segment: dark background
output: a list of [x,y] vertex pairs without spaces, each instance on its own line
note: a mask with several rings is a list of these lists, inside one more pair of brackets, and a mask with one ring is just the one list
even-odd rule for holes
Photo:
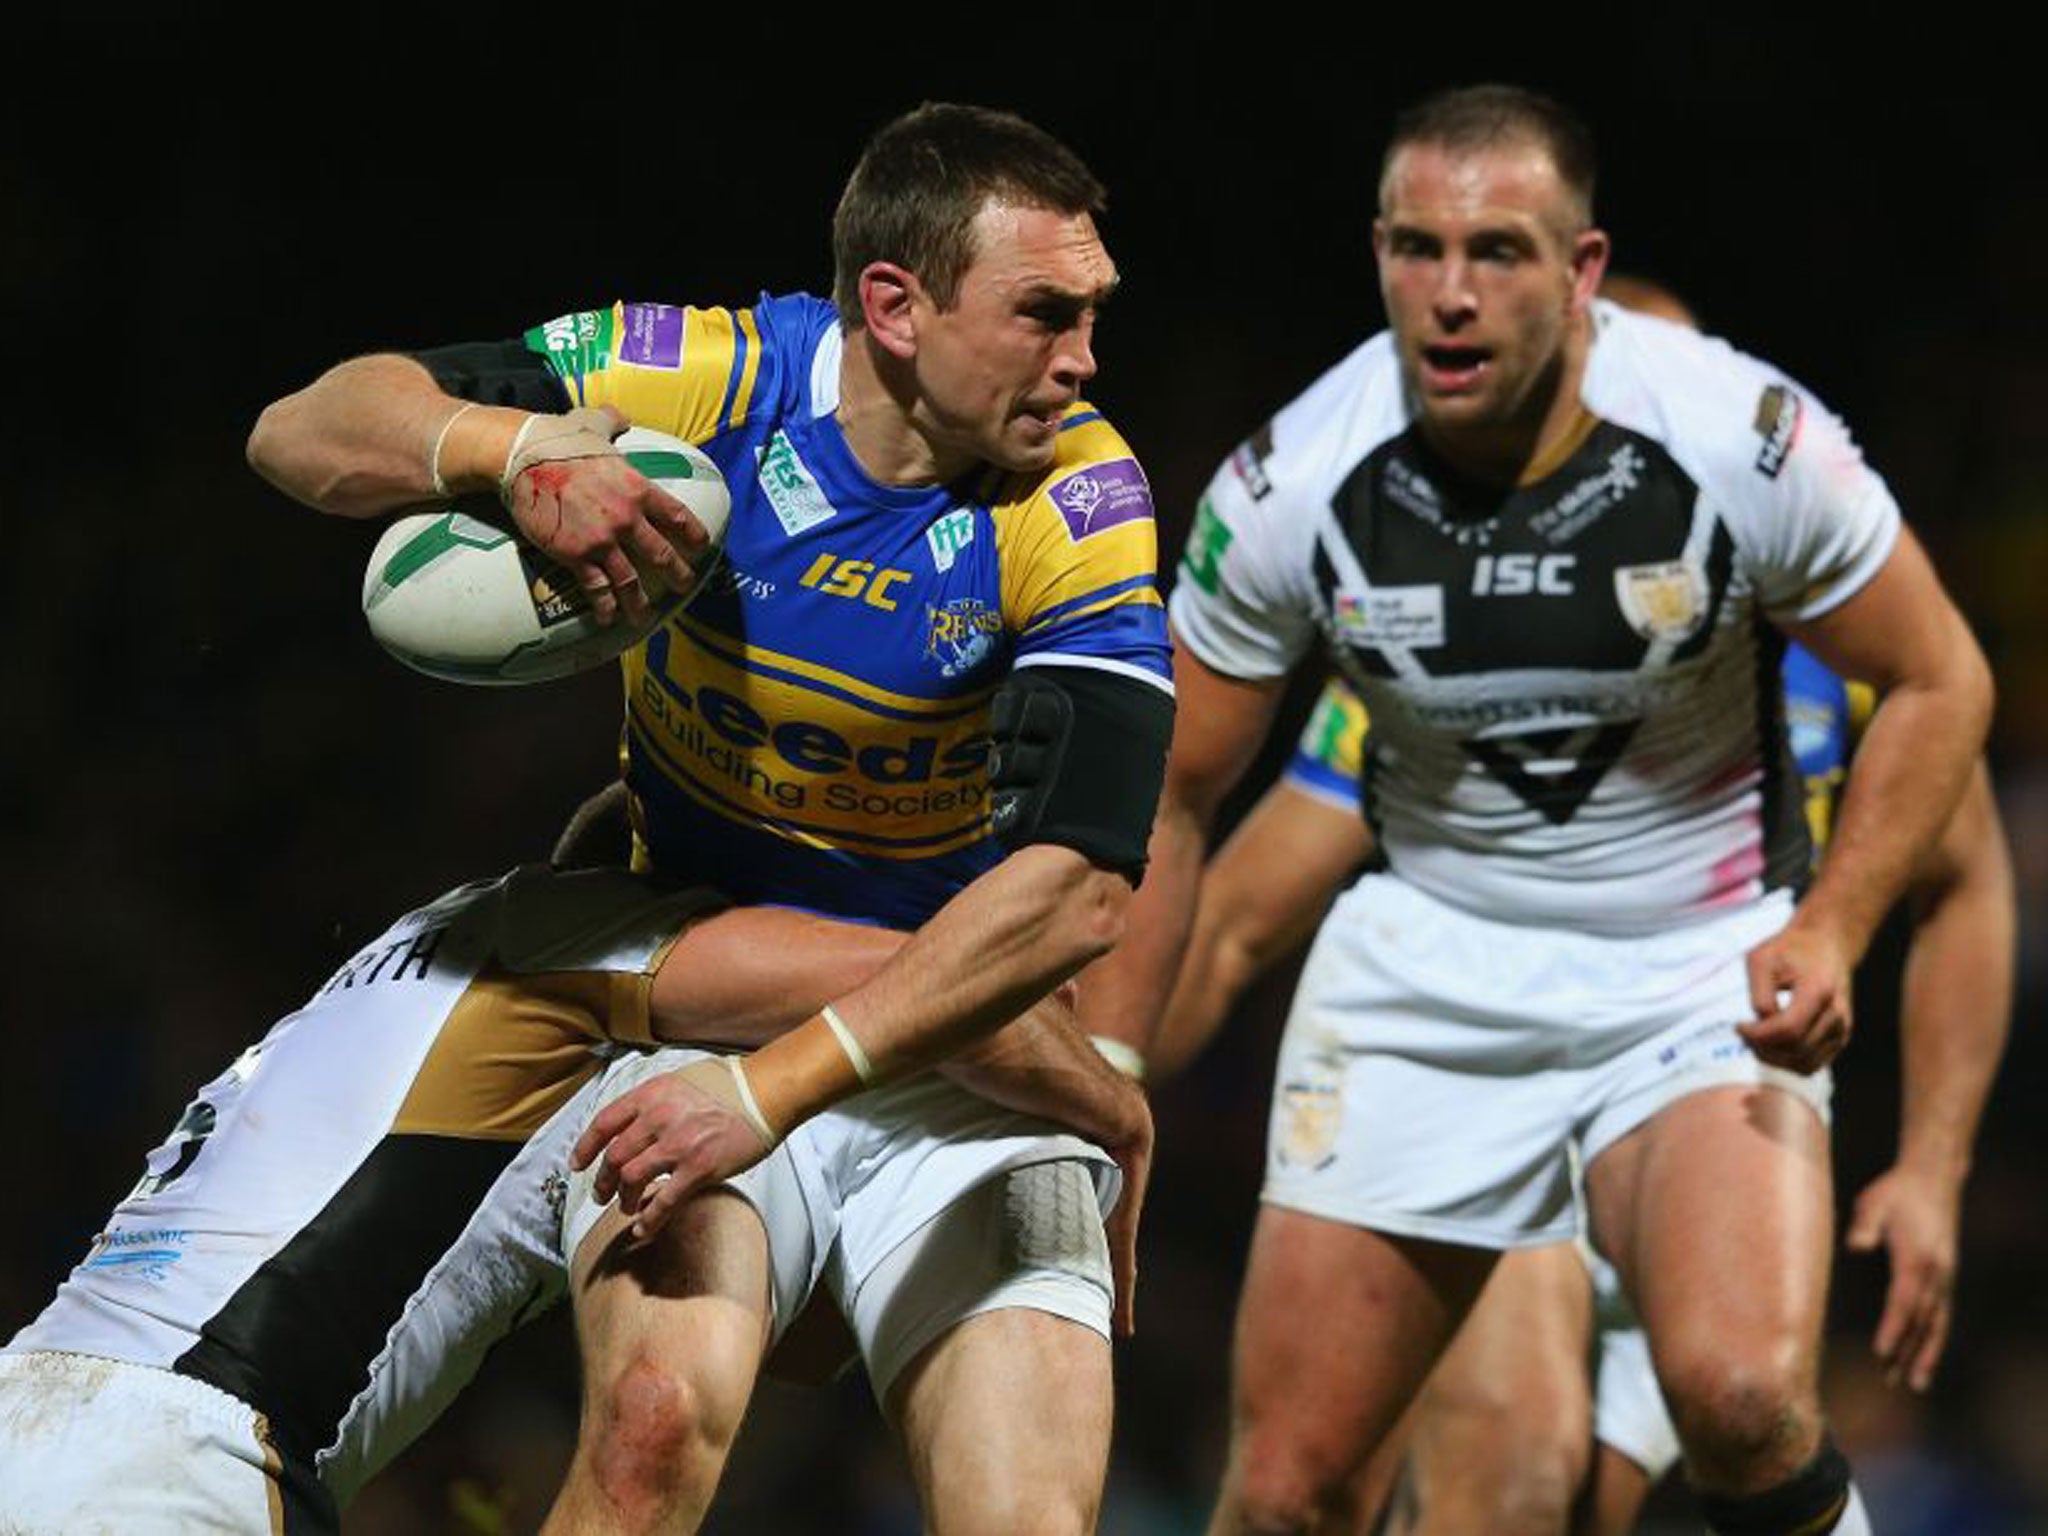
[[[1100,403],[1147,462],[1171,555],[1203,480],[1232,444],[1380,322],[1366,239],[1379,149],[1394,110],[1435,86],[1504,77],[1556,92],[1588,115],[1604,149],[1600,209],[1621,266],[1671,283],[1718,333],[1783,365],[1853,422],[1980,631],[2003,690],[1992,760],[2021,875],[2025,961],[2013,1051],[1988,1117],[1971,1196],[1957,1337],[1940,1383],[1924,1404],[1872,1389],[1865,1364],[1883,1265],[1844,1266],[1831,1385],[1842,1434],[1902,1530],[1987,1530],[2048,1519],[2048,1245],[2040,1232],[2042,923],[2048,888],[2048,632],[2038,600],[2048,566],[2043,263],[2048,237],[2035,92],[2009,42],[1977,30],[1863,38],[1766,19],[1540,17],[1510,35],[1448,10],[1337,35],[1272,5],[1224,22],[1166,8],[1101,16],[976,14],[923,12],[696,29],[595,12],[501,37],[511,23],[301,15],[289,43],[201,17],[25,45],[0,157],[0,309],[11,356],[0,502],[10,539],[0,819],[12,865],[0,950],[11,1064],[0,1087],[6,1181],[0,1336],[32,1316],[197,1086],[394,914],[449,885],[540,854],[572,805],[613,770],[618,697],[608,675],[501,693],[430,684],[383,657],[360,624],[357,585],[374,531],[294,508],[244,469],[240,445],[261,406],[351,352],[502,335],[617,296],[719,304],[830,282],[825,230],[838,186],[869,130],[926,97],[1012,106],[1071,141],[1112,188],[1105,235],[1126,282],[1098,333]],[[1193,1529],[1214,1483],[1224,1432],[1227,1326],[1256,1187],[1268,1065],[1287,978],[1276,978],[1203,1068],[1160,1094],[1163,1152],[1148,1231],[1142,1338],[1122,1358],[1123,1413],[1107,1528],[1131,1533]],[[355,1530],[524,1529],[538,1519],[574,1421],[573,1363],[559,1329],[520,1341],[413,1458],[359,1505]],[[915,1526],[875,1411],[856,1385],[825,1396],[769,1393],[741,1448],[717,1528],[887,1532]],[[1845,1196],[1889,1159],[1897,1091],[1889,968],[1880,954],[1837,1096]]]

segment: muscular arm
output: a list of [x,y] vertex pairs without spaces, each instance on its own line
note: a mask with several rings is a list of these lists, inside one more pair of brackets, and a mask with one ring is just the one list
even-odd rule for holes
[[1901,1011],[1903,1097],[1899,1151],[1894,1165],[1858,1196],[1846,1239],[1852,1250],[1890,1252],[1891,1284],[1874,1345],[1891,1378],[1923,1391],[1930,1383],[1946,1342],[1957,1259],[1961,1197],[1983,1108],[2005,1043],[2012,1000],[2016,925],[2012,871],[1987,774],[1980,761],[1941,840],[1916,870],[1908,894],[1914,925],[1906,962]]
[[[298,501],[333,514],[364,519],[454,494],[501,494],[520,535],[562,564],[590,594],[598,623],[610,623],[620,603],[635,622],[649,612],[634,562],[680,590],[692,577],[679,550],[698,551],[707,543],[704,529],[681,504],[633,470],[609,445],[627,422],[611,408],[555,413],[467,401],[445,392],[427,367],[412,357],[381,353],[344,362],[263,410],[247,444],[248,461],[258,474]],[[529,405],[568,404],[536,360],[533,379],[510,393]]]
[[1250,764],[1271,723],[1283,689],[1279,679],[1252,684],[1217,673],[1199,660],[1175,637],[1174,663],[1179,706],[1163,792],[1150,843],[1147,879],[1133,901],[1127,939],[1107,961],[1089,970],[1082,987],[1081,1014],[1084,1029],[1122,1041],[1147,1054],[1153,1046],[1194,919],[1207,841],[1222,800]]
[[[651,1000],[653,1030],[664,1042],[749,1048],[761,1047],[871,980],[910,942],[910,935],[779,908],[735,908],[695,924],[673,946],[654,978]],[[1063,990],[1040,1000],[984,1039],[974,1041],[937,1064],[937,1070],[967,1089],[1005,1108],[1055,1121],[1111,1150],[1132,1140],[1142,1105],[1134,1089],[1090,1047],[1074,1022],[1072,998]]]
[[1160,1076],[1178,1071],[1206,1046],[1246,987],[1276,961],[1300,947],[1313,931],[1337,885],[1371,853],[1372,837],[1361,816],[1282,781],[1265,795],[1233,833],[1202,875],[1192,932],[1148,1064]]
[[1749,970],[1758,1023],[1744,1032],[1763,1059],[1799,1071],[1814,1071],[1839,1051],[1849,1035],[1848,978],[1923,850],[1930,846],[1952,812],[1986,734],[1993,689],[1983,656],[1911,532],[1902,530],[1898,545],[1874,579],[1835,610],[1788,631],[1840,674],[1869,682],[1880,690],[1879,704],[1850,769],[1837,829],[1817,881],[1785,930],[1751,952]]
[[[465,402],[443,391],[425,366],[410,357],[381,353],[339,363],[303,389],[274,402],[262,412],[247,444],[248,463],[266,480],[303,504],[338,515],[365,519],[436,498],[430,470],[435,438]],[[513,441],[531,413],[497,406],[479,406],[454,421],[442,446],[440,466],[444,483],[451,492],[495,492]]]

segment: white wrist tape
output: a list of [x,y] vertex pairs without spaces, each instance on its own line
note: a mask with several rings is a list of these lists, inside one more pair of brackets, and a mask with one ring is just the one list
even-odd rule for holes
[[517,463],[522,449],[528,437],[544,418],[541,413],[529,415],[516,434],[509,449],[505,463],[500,473],[500,483],[501,493],[509,493],[513,466]]
[[780,1140],[767,1121],[760,1108],[740,1060],[736,1055],[719,1057],[727,1067],[732,1077],[742,1112],[765,1143],[772,1148]]
[[455,422],[472,410],[478,408],[480,402],[470,401],[460,405],[442,424],[434,440],[430,454],[429,463],[431,485],[436,496],[447,497],[451,494],[441,472],[441,457],[446,441]]
[[1135,1081],[1142,1082],[1146,1075],[1146,1063],[1141,1053],[1125,1042],[1102,1034],[1091,1034],[1088,1038],[1096,1051],[1116,1070]]
[[875,1072],[870,1059],[860,1043],[832,1006],[828,1004],[821,1009],[821,1015],[851,1063],[861,1083],[866,1086],[874,1081]]

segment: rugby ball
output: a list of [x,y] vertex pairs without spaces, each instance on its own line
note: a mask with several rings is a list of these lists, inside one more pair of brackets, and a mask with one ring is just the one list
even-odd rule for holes
[[615,444],[633,468],[688,507],[710,535],[706,551],[689,557],[701,574],[686,592],[672,591],[643,569],[651,617],[636,626],[621,611],[609,627],[596,624],[587,595],[566,570],[510,532],[451,508],[403,517],[389,526],[372,552],[362,592],[363,609],[373,636],[400,662],[432,677],[470,684],[517,685],[562,677],[607,663],[639,642],[682,608],[709,577],[723,540],[731,503],[724,477],[706,454],[679,439],[644,427],[629,427]]

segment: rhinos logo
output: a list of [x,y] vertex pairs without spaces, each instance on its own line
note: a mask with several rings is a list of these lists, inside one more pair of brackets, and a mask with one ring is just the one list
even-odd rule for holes
[[969,672],[990,655],[1002,626],[1000,615],[976,599],[962,598],[938,607],[926,606],[930,626],[924,656],[938,661],[941,675],[948,678],[959,677]]

